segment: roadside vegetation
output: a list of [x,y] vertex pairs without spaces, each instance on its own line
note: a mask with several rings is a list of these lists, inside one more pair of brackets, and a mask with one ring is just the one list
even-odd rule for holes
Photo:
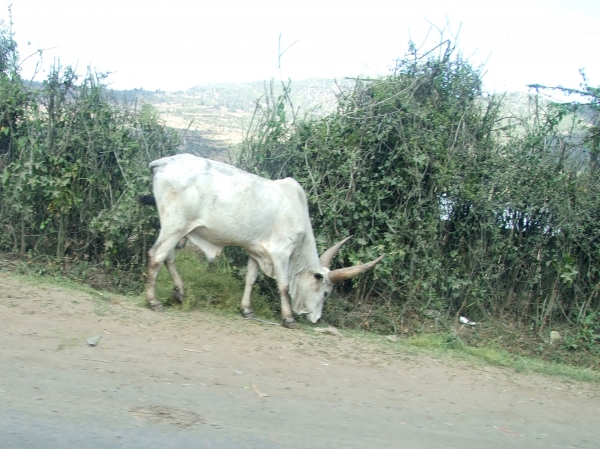
[[[485,335],[484,327],[536,334],[538,350],[523,345],[523,350],[541,356],[551,344],[550,331],[559,332],[566,358],[575,363],[585,359],[589,366],[598,367],[600,325],[598,212],[600,207],[598,168],[598,90],[587,85],[584,77],[579,90],[558,89],[560,93],[575,94],[578,101],[558,103],[530,96],[528,116],[505,116],[502,97],[482,93],[480,71],[469,64],[447,40],[425,57],[413,46],[388,77],[356,81],[354,88],[339,95],[337,111],[325,117],[299,116],[292,112],[285,93],[268,99],[257,111],[238,163],[242,168],[270,178],[295,177],[307,190],[314,226],[321,249],[350,234],[355,237],[339,251],[339,265],[361,263],[386,252],[387,256],[372,272],[353,281],[344,292],[328,302],[322,318],[338,327],[359,328],[386,334],[423,333],[457,327],[461,315],[480,323],[470,334]],[[548,94],[558,93],[556,89],[532,86]],[[464,336],[476,345],[484,339]]]
[[[309,115],[300,112],[291,97],[290,83],[274,84],[259,98],[236,163],[239,167],[268,178],[295,177],[307,190],[316,238],[321,250],[344,237],[354,235],[336,257],[338,266],[362,263],[386,252],[386,259],[368,274],[340,286],[323,311],[323,322],[339,327],[395,336],[408,342],[472,353],[491,360],[491,352],[578,365],[597,370],[600,362],[600,236],[599,131],[600,91],[588,85],[584,75],[579,89],[532,87],[547,96],[556,93],[571,95],[572,102],[556,102],[531,94],[518,117],[506,113],[505,97],[482,93],[481,74],[446,40],[426,53],[412,46],[388,76],[345,83],[332,112]],[[20,57],[9,25],[0,22],[0,250],[4,254],[1,268],[40,274],[65,276],[96,287],[138,295],[143,287],[146,251],[156,238],[158,221],[154,210],[137,205],[136,196],[150,192],[148,161],[183,150],[182,135],[163,124],[155,108],[106,89],[105,76],[89,69],[85,77],[57,64],[43,83],[32,85],[20,77]],[[183,309],[238,310],[246,261],[241,252],[232,250],[211,269],[191,250],[179,252],[177,262],[188,290]],[[262,278],[252,306],[266,320],[278,315],[270,280]],[[158,297],[168,303],[171,286],[165,269],[159,281]],[[461,315],[478,323],[474,326],[460,324]]]

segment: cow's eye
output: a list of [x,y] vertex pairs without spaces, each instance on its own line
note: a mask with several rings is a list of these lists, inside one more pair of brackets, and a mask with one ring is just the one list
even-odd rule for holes
[[315,273],[314,275],[315,279],[317,279],[319,281],[323,280],[323,275],[319,273]]
[[325,291],[323,295],[324,295],[324,299],[325,298],[328,296],[329,292]]

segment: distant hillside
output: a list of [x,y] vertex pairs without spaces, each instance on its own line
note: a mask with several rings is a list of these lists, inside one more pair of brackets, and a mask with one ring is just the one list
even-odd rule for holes
[[[131,100],[137,97],[151,104],[171,103],[177,102],[194,110],[198,107],[226,108],[230,111],[252,112],[258,99],[264,95],[270,88],[269,82],[257,81],[258,82],[234,83],[216,83],[200,84],[184,91],[167,92],[161,91],[145,91],[141,89],[122,91],[113,91],[118,98]],[[291,97],[295,107],[308,112],[329,111],[335,106],[336,93],[343,89],[351,88],[354,84],[353,80],[344,79],[340,80],[326,79],[311,79],[300,81],[292,81],[291,86]],[[275,81],[273,85],[275,95],[283,91],[281,82]]]
[[[266,81],[242,83],[221,83],[201,84],[183,91],[171,92],[156,91],[152,92],[139,89],[123,91],[113,91],[113,95],[120,101],[134,102],[152,104],[168,126],[181,130],[185,141],[183,150],[213,157],[224,157],[223,152],[234,147],[243,140],[244,133],[248,126],[257,103],[272,88],[275,96],[283,92],[282,82],[274,82],[272,86]],[[307,113],[321,115],[333,111],[336,105],[336,94],[342,89],[350,89],[354,84],[353,80],[312,79],[301,81],[292,81],[290,99],[300,115]]]
[[[229,151],[235,151],[236,147],[244,138],[257,103],[272,87],[274,96],[280,95],[283,91],[281,82],[274,82],[272,86],[267,82],[223,83],[200,84],[184,91],[170,92],[156,91],[152,92],[139,89],[123,91],[111,91],[116,100],[140,104],[146,103],[153,106],[167,126],[180,130],[185,142],[180,150],[215,158],[227,160]],[[346,91],[353,88],[355,80],[312,79],[291,82],[291,100],[295,109],[301,116],[305,114],[322,115],[333,112],[337,104],[336,95],[341,91]],[[551,101],[540,95],[520,93],[504,93],[500,122],[505,125],[512,123],[532,120],[535,109],[547,110]]]

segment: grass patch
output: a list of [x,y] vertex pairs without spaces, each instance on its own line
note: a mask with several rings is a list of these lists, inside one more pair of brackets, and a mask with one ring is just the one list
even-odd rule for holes
[[143,276],[134,270],[123,270],[107,267],[101,263],[91,263],[84,261],[65,258],[59,261],[46,256],[41,256],[34,258],[19,259],[13,254],[0,254],[0,271],[4,271],[30,278],[57,285],[74,285],[91,287],[87,292],[104,291],[113,293],[134,295],[143,289]]
[[[322,320],[342,329],[354,329],[381,335],[398,335],[404,342],[408,336],[413,348],[420,347],[469,351],[480,359],[487,359],[491,364],[503,365],[505,356],[498,355],[499,351],[521,360],[538,360],[549,365],[535,368],[536,372],[565,371],[560,366],[576,366],[591,372],[600,372],[600,341],[595,337],[600,331],[594,328],[595,321],[589,327],[586,334],[573,325],[557,324],[550,325],[541,333],[529,324],[515,321],[508,317],[485,316],[476,326],[461,328],[453,316],[447,317],[444,313],[433,319],[421,313],[409,309],[405,311],[401,304],[376,302],[357,303],[352,295],[334,294],[325,304]],[[559,332],[561,338],[553,343],[550,339],[550,330]],[[532,363],[519,362],[524,372]]]
[[46,273],[42,274],[37,273],[34,269],[30,270],[26,268],[27,264],[23,263],[19,263],[9,269],[4,270],[4,273],[10,273],[11,277],[19,280],[19,281],[32,286],[45,288],[56,287],[67,290],[87,293],[93,296],[103,295],[98,290],[84,284],[79,283],[58,273],[54,273],[50,275]]
[[519,355],[500,348],[490,347],[477,347],[471,346],[458,335],[450,333],[442,334],[424,334],[410,337],[400,343],[404,346],[418,348],[427,352],[434,352],[438,355],[445,354],[470,361],[482,361],[490,365],[511,368],[520,373],[535,373],[554,376],[558,376],[579,381],[594,382],[600,382],[600,372],[587,368],[549,361]]
[[[157,281],[156,295],[159,300],[165,305],[184,311],[199,310],[210,310],[222,312],[239,313],[241,300],[244,289],[244,281],[235,275],[228,261],[223,257],[218,258],[212,267],[195,248],[188,248],[176,252],[176,267],[184,283],[185,291],[185,298],[183,304],[179,304],[172,298],[173,283],[167,269],[162,268]],[[265,319],[275,319],[274,306],[273,300],[260,293],[255,285],[252,294],[251,306],[256,315]]]

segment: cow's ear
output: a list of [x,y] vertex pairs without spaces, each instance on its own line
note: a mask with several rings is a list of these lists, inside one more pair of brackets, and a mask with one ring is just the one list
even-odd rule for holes
[[324,277],[323,276],[321,273],[315,273],[314,276],[317,281],[322,281]]

